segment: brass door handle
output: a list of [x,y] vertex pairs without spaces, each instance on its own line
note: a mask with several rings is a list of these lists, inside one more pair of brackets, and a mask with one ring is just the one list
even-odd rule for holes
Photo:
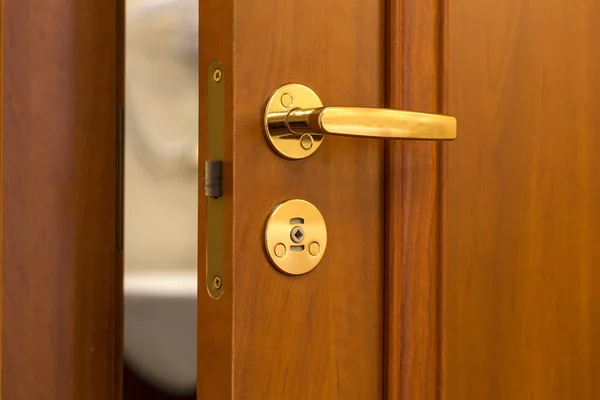
[[333,135],[368,138],[428,140],[451,140],[456,138],[456,119],[450,116],[380,108],[344,107],[324,107],[318,95],[308,87],[298,84],[288,84],[279,88],[272,93],[265,110],[264,121],[267,139],[277,153],[288,159],[303,159],[314,153],[322,143],[324,135]]

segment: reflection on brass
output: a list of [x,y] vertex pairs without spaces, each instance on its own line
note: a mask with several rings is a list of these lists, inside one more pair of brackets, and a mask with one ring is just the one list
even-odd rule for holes
[[264,121],[264,127],[267,139],[275,151],[282,156],[289,159],[301,159],[307,157],[316,151],[321,146],[323,135],[308,135],[304,140],[300,140],[301,136],[289,130],[286,124],[286,119],[289,112],[296,107],[309,108],[317,108],[323,106],[318,96],[313,91],[306,87],[301,85],[290,84],[282,87],[274,91],[271,95],[267,104]]
[[292,275],[299,275],[307,273],[314,269],[319,263],[324,255],[327,244],[327,231],[324,219],[319,210],[312,203],[299,199],[292,199],[278,205],[274,208],[268,218],[265,230],[265,249],[268,256],[273,265],[282,272]]
[[428,140],[453,140],[456,136],[456,119],[450,116],[380,108],[350,107],[324,107],[318,95],[308,87],[298,84],[287,84],[274,91],[268,100],[264,116],[264,127],[267,140],[277,153],[288,159],[303,159],[314,153],[322,143],[324,135],[333,135],[368,138]]
[[[212,196],[206,199],[207,204],[206,215],[206,284],[209,294],[216,299],[220,298],[223,294],[225,281],[223,273],[223,268],[225,260],[225,221],[224,198]],[[221,165],[224,158],[224,127],[225,83],[223,70],[220,61],[213,60],[208,67],[207,76],[208,83],[207,104],[207,145],[206,154],[208,165]]]

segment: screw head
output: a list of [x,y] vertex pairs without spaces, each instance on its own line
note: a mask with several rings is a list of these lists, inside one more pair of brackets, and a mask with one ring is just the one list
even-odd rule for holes
[[220,276],[219,275],[215,275],[213,278],[213,287],[217,290],[221,289],[222,285],[222,280]]
[[320,244],[317,242],[312,242],[309,247],[309,253],[313,256],[317,256],[320,252],[321,251]]
[[283,258],[286,255],[287,251],[286,246],[282,243],[278,243],[275,247],[274,251],[275,255],[279,258]]
[[314,141],[311,135],[309,134],[305,134],[301,136],[300,140],[300,144],[303,149],[307,151],[311,149],[313,147]]
[[218,68],[214,70],[213,75],[213,79],[215,82],[219,82],[222,78],[222,73],[221,69]]
[[289,108],[294,104],[294,100],[291,94],[287,93],[284,93],[281,97],[281,103],[284,108]]

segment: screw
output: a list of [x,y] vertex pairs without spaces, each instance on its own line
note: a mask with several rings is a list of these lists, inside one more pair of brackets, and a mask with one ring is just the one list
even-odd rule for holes
[[294,243],[299,243],[303,241],[304,237],[304,233],[302,228],[298,226],[297,226],[293,228],[290,235],[291,239]]
[[216,290],[220,290],[222,286],[222,280],[220,276],[219,275],[215,275],[213,278],[213,286]]
[[221,69],[218,68],[214,70],[213,75],[213,79],[215,82],[219,82],[222,78],[222,73]]
[[309,134],[303,134],[300,139],[300,143],[302,148],[307,151],[311,149],[313,147],[313,143],[314,141],[311,135]]
[[316,256],[319,254],[321,250],[320,246],[318,242],[312,242],[309,247],[309,252],[312,256]]
[[275,255],[279,258],[283,258],[286,254],[287,250],[285,245],[281,243],[280,243],[276,245],[274,251]]
[[294,104],[294,100],[292,96],[288,93],[284,93],[281,97],[281,103],[284,108],[289,108]]

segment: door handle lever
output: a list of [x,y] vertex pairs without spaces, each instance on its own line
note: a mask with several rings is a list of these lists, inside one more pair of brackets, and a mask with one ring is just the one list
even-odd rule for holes
[[324,107],[318,95],[308,87],[298,84],[288,84],[279,88],[272,93],[267,104],[264,117],[265,133],[270,144],[278,154],[289,159],[303,159],[314,153],[322,143],[324,136],[331,135],[366,138],[429,140],[453,140],[456,136],[456,119],[450,116],[382,108],[348,107]]

